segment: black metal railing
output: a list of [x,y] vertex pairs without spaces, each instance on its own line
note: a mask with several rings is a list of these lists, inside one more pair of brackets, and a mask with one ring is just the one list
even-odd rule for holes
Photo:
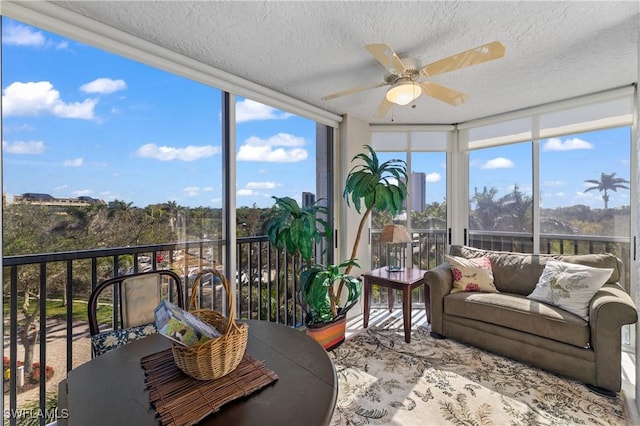
[[[90,358],[89,345],[80,345],[81,339],[89,339],[86,317],[74,320],[74,301],[86,303],[91,290],[102,280],[126,273],[162,269],[173,269],[182,277],[187,301],[194,276],[201,270],[219,266],[225,243],[216,239],[191,242],[4,257],[3,261],[5,314],[4,354],[9,354],[4,384],[5,409],[21,410],[27,402],[18,398],[18,347],[23,338],[31,336],[37,349],[33,356],[44,367],[52,357],[65,357],[64,368],[68,371]],[[278,322],[295,327],[303,324],[304,312],[297,296],[299,288],[297,278],[300,264],[271,245],[266,236],[238,238],[236,248],[235,300],[238,318],[249,318]],[[629,286],[629,238],[545,234],[541,236],[540,252],[545,253],[580,254],[610,252],[622,259],[625,266],[625,287]],[[429,269],[443,262],[447,246],[447,236],[444,230],[419,230],[412,231],[413,239],[410,256],[406,249],[391,254],[408,266]],[[469,235],[469,245],[487,249],[532,252],[532,235],[514,233],[484,232],[472,231]],[[65,340],[63,353],[51,354],[50,345],[54,338],[47,302],[52,299],[66,300],[65,314],[58,321],[60,327],[55,338]],[[36,334],[24,329],[25,317],[22,312],[26,288],[31,288],[30,297],[37,296],[37,305],[40,312],[33,327]],[[47,411],[47,394],[57,389],[56,384],[47,382],[47,368],[40,368],[37,379],[37,403],[42,413]],[[373,231],[371,237],[371,262],[373,268],[385,266],[387,261],[387,247],[379,241],[379,231]],[[200,292],[200,298],[210,295],[211,308],[224,309],[221,295],[215,285],[205,281],[200,284],[210,286],[211,290]],[[422,306],[424,299],[423,288],[415,289],[412,301]],[[386,291],[374,292],[374,303],[386,304]],[[327,259],[322,247],[317,247],[318,259]],[[12,417],[8,423],[16,425],[16,417]]]
[[[388,254],[384,243],[380,242],[381,230],[373,230],[371,238],[372,244],[371,253],[372,269],[388,265],[387,255],[391,255],[395,260],[400,259],[402,265],[423,269],[430,269],[443,262],[447,247],[447,235],[445,230],[432,230],[416,229],[412,231],[413,243],[411,243],[412,255],[408,256],[405,248],[395,245]],[[623,268],[621,275],[621,284],[630,293],[630,269],[628,264],[630,253],[629,237],[553,234],[540,234],[540,254],[564,254],[568,255],[602,253],[612,253],[622,260]],[[468,246],[489,250],[529,253],[533,253],[533,235],[524,233],[491,231],[479,231],[471,230],[469,234]],[[387,306],[387,291],[378,292],[374,286],[372,303]],[[416,288],[412,295],[412,303],[421,306],[424,302],[424,293],[423,288]],[[396,297],[396,301],[401,299]]]

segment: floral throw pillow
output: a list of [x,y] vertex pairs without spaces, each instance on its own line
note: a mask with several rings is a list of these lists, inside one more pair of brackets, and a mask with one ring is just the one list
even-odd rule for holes
[[125,329],[107,331],[91,337],[91,341],[95,356],[101,355],[111,350],[124,345],[134,340],[156,333],[157,331],[156,325],[152,323],[150,324],[142,325]]
[[494,293],[498,292],[495,286],[490,259],[487,257],[483,257],[468,259],[449,255],[445,255],[446,261],[450,264],[453,277],[453,287],[450,293],[465,292],[490,292]]
[[588,311],[590,302],[593,297],[612,275],[614,269],[608,268],[598,268],[577,264],[548,260],[533,292],[526,297],[553,305],[579,316],[588,321]]

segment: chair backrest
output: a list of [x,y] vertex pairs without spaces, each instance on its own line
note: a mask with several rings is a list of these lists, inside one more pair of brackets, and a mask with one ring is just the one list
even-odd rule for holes
[[153,309],[159,304],[162,299],[167,299],[184,309],[184,296],[182,282],[179,276],[171,270],[160,270],[120,276],[105,280],[94,289],[89,297],[88,310],[88,318],[91,337],[101,333],[98,321],[98,301],[107,295],[106,291],[111,290],[109,298],[113,304],[113,330],[123,329],[154,323]]

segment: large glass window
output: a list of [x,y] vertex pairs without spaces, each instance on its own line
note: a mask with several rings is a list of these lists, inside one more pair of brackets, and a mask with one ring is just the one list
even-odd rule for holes
[[[163,243],[221,237],[219,210],[222,206],[221,163],[220,91],[203,85],[3,17],[3,194],[6,198],[4,255]],[[11,226],[15,220],[27,220],[22,213],[33,216],[32,226]],[[32,241],[24,241],[25,233]]]
[[[3,259],[13,258],[18,265],[4,268],[3,300],[17,326],[4,327],[6,341],[10,341],[12,349],[5,347],[4,355],[12,363],[24,363],[25,380],[17,390],[18,407],[27,400],[37,400],[39,388],[33,364],[47,365],[47,391],[54,390],[69,368],[75,367],[92,356],[87,332],[73,328],[73,357],[63,331],[77,322],[86,323],[87,298],[95,284],[115,275],[158,269],[172,269],[190,281],[198,269],[222,265],[222,196],[221,91],[7,18],[2,18],[2,103]],[[114,307],[103,303],[100,311],[101,324],[109,324]],[[51,260],[53,252],[57,261],[24,259],[21,255],[42,254]],[[40,345],[47,342],[46,359],[39,359]]]
[[[300,266],[284,253],[277,253],[269,243],[266,230],[269,214],[275,202],[274,197],[291,197],[302,207],[317,203],[328,206],[329,151],[327,138],[331,131],[324,126],[317,125],[314,121],[267,106],[249,99],[238,98],[236,104],[236,196],[237,268],[240,299],[240,316],[245,317],[270,320],[290,324],[302,324],[304,311],[299,302],[297,276]],[[317,261],[327,260],[329,243],[325,242],[317,246]]]
[[581,253],[610,252],[615,254],[626,262],[629,258],[628,247],[630,227],[630,127],[614,128],[555,137],[540,141],[540,212],[541,252],[562,253]]
[[316,151],[316,123],[305,118],[281,111],[248,99],[237,98],[236,107],[236,136],[237,142],[236,165],[237,232],[239,237],[266,235],[264,225],[266,221],[264,215],[274,204],[274,197],[291,197],[301,205],[315,202],[317,190]]
[[438,248],[444,249],[446,242],[447,216],[447,207],[446,192],[447,188],[446,173],[446,152],[412,152],[410,157],[411,165],[409,197],[410,212],[409,221],[415,242],[413,260],[414,265],[423,269],[435,267],[437,262],[441,259]]
[[514,251],[531,252],[533,248],[532,243],[533,206],[532,201],[532,152],[531,141],[495,147],[469,151],[469,230],[468,243],[473,246]]

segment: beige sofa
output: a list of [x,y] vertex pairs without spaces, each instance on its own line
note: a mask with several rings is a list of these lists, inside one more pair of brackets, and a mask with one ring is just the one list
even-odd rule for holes
[[[450,264],[444,263],[426,273],[425,280],[430,292],[430,317],[432,336],[455,339],[583,382],[595,391],[612,396],[621,389],[621,326],[637,322],[637,312],[631,298],[619,284],[622,268],[621,260],[610,254],[572,255],[537,255],[483,250],[462,246],[451,246],[450,255],[468,258],[486,256],[490,257],[497,293],[464,292],[450,293],[453,282]],[[614,268],[612,275],[590,302],[588,321],[563,309],[526,298],[534,289],[548,259],[597,267]]]

